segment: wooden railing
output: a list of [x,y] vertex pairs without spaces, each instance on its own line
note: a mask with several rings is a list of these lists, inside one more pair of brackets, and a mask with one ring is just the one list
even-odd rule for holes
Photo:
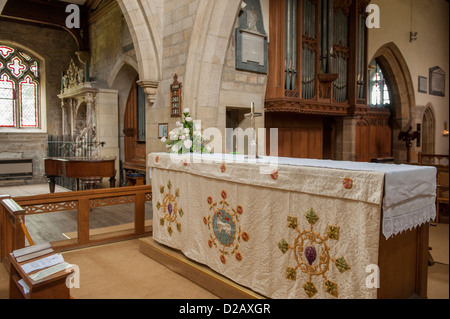
[[449,155],[431,154],[422,154],[420,151],[418,154],[418,160],[419,164],[429,164],[438,166],[447,167],[449,166]]
[[[145,203],[152,200],[152,189],[150,185],[102,189],[87,191],[68,192],[10,198],[7,194],[0,196],[0,255],[2,262],[13,250],[24,248],[26,243],[23,223],[26,223],[26,217],[32,215],[58,213],[66,211],[77,211],[77,238],[69,239],[51,243],[54,250],[58,251],[86,247],[98,244],[152,235],[152,226],[145,226]],[[99,235],[90,235],[89,220],[91,209],[101,207],[125,204],[134,203],[134,229],[127,231],[115,232]]]

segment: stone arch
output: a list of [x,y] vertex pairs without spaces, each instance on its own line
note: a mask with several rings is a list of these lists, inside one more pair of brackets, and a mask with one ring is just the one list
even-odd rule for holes
[[407,119],[408,122],[412,117],[412,111],[415,106],[415,100],[414,89],[411,75],[407,64],[404,58],[396,44],[391,42],[380,47],[373,57],[380,66],[386,79],[390,85],[391,92],[393,96],[394,104],[393,112],[397,119]]
[[130,90],[136,79],[139,76],[137,64],[133,59],[125,55],[123,55],[116,63],[111,72],[110,77],[108,80],[108,84],[111,89],[117,90],[118,96],[118,125],[119,147],[119,159],[123,162],[125,158],[124,148],[125,150],[124,134],[124,122],[126,105]]
[[[391,94],[392,116],[392,124],[393,140],[392,142],[394,158],[399,161],[406,161],[407,155],[407,151],[403,142],[399,141],[397,137],[402,129],[410,125],[415,129],[414,125],[415,101],[414,89],[411,75],[409,68],[400,50],[395,43],[391,42],[383,45],[377,50],[372,59],[376,61],[382,70],[383,74],[389,85]],[[414,145],[411,154],[417,154]]]
[[[203,127],[210,125],[221,127],[225,127],[225,117],[221,117],[217,116],[219,101],[220,86],[226,54],[238,14],[242,0],[223,1],[198,0],[197,14],[194,21],[191,40],[188,53],[184,82],[184,105],[189,107],[193,116],[201,119],[207,124]],[[223,118],[224,123],[217,123],[219,118]]]
[[131,68],[134,72],[138,73],[138,68],[139,68],[137,63],[134,59],[127,55],[122,55],[116,62],[114,66],[113,66],[109,75],[109,78],[107,82],[108,86],[113,89],[118,85],[117,82],[120,78],[121,73],[122,73],[124,68],[126,69]]
[[141,79],[151,81],[160,81],[162,77],[161,74],[161,52],[162,48],[161,21],[163,13],[158,11],[163,9],[162,0],[117,0],[128,25],[133,41],[136,53],[138,69]]

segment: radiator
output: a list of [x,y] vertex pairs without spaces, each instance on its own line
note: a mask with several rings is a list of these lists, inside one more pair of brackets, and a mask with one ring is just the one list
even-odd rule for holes
[[33,162],[31,158],[4,159],[0,159],[0,180],[18,179],[29,178],[33,178]]

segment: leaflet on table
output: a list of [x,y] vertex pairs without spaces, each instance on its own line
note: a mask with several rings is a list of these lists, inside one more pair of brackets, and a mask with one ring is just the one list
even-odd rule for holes
[[66,269],[72,265],[68,264],[70,263],[64,262],[63,263],[55,265],[55,266],[45,269],[31,275],[30,276],[31,279],[35,281],[37,281],[54,274],[64,270],[68,270]]
[[42,251],[46,250],[51,249],[51,244],[48,242],[44,242],[46,243],[38,244],[39,245],[30,246],[20,249],[13,251],[13,256],[17,259],[18,257],[22,257],[27,255],[36,253]]
[[21,266],[24,272],[28,274],[29,273],[33,271],[42,269],[56,265],[64,262],[63,256],[59,254],[55,254],[50,256],[49,256],[32,262]]
[[53,252],[54,250],[51,248],[47,248],[49,249],[46,249],[38,251],[22,256],[16,258],[16,260],[19,264],[20,263],[33,259],[37,258],[41,256],[47,255]]

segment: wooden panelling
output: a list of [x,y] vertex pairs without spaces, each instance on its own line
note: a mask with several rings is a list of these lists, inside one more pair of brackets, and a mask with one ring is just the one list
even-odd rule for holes
[[428,247],[429,225],[428,223],[421,226],[386,239],[382,233],[380,233],[379,251],[379,259],[378,264],[380,271],[380,289],[378,289],[378,299],[393,299],[413,297],[427,298]]
[[284,78],[285,52],[284,54],[285,42],[285,1],[270,1],[269,18],[271,22],[269,31],[270,35],[270,42],[268,46],[269,64],[268,68],[270,76],[268,77],[268,81],[266,93],[266,98],[270,99],[280,96],[284,96],[284,87],[285,83]]
[[144,141],[138,141],[137,133],[138,133],[137,126],[138,128],[137,119],[137,103],[138,105],[137,96],[138,98],[136,82],[138,79],[138,77],[131,87],[127,102],[126,107],[124,122],[125,146],[125,164],[131,164],[143,167],[145,172],[146,145]]
[[391,150],[392,144],[392,129],[390,128],[386,119],[378,119],[371,118],[367,119],[361,119],[357,121],[355,132],[355,157],[356,161],[367,162],[372,159],[390,157],[392,152]]
[[295,114],[272,114],[269,116],[266,115],[266,127],[278,128],[278,155],[283,157],[306,158],[316,158],[321,159],[323,156],[323,119],[319,117],[302,116]]

